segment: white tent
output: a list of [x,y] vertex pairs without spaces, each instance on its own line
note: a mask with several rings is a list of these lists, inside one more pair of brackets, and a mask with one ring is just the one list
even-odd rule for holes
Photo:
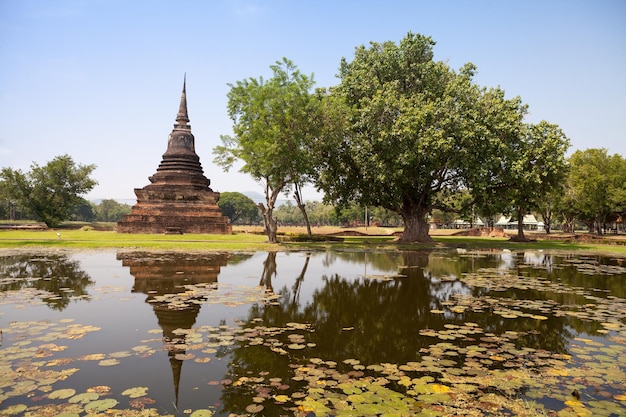
[[495,224],[496,227],[501,227],[505,228],[509,225],[511,218],[509,217],[501,216],[500,218]]

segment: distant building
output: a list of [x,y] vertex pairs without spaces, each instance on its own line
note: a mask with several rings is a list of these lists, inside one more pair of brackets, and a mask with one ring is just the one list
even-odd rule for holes
[[[544,231],[544,222],[538,222],[534,215],[528,214],[523,217],[523,226],[525,230],[529,230]],[[518,225],[518,221],[511,218],[512,217],[501,216],[499,220],[493,225],[496,227],[500,227],[504,229],[517,229]]]
[[456,229],[464,229],[474,227],[484,227],[484,222],[479,218],[478,218],[474,221],[473,225],[470,221],[458,219],[456,220],[452,223],[452,227]]

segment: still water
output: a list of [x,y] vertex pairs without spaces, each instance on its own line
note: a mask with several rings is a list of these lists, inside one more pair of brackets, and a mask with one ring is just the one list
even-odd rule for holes
[[109,415],[353,415],[530,415],[558,411],[566,415],[626,415],[626,259],[610,256],[538,252],[468,252],[460,250],[402,251],[257,252],[236,254],[114,251],[0,251],[0,415],[36,416],[81,415],[100,412]]

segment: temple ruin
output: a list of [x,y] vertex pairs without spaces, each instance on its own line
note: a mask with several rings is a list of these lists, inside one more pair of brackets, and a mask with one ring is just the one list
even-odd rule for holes
[[149,178],[151,184],[134,190],[137,200],[130,214],[126,215],[117,225],[117,232],[122,233],[167,233],[171,234],[188,233],[201,233],[228,234],[232,233],[232,227],[217,205],[220,194],[209,188],[210,180],[205,176],[198,156],[195,151],[195,141],[188,118],[186,94],[186,77],[185,77],[179,109],[173,129],[169,136],[168,145],[156,173]]

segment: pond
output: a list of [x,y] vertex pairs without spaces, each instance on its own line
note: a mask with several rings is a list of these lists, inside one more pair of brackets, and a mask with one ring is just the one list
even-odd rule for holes
[[575,253],[471,251],[460,250],[203,253],[117,251],[1,251],[0,261],[0,415],[31,416],[74,416],[94,414],[127,416],[178,415],[354,416],[381,415],[568,415],[626,416],[626,258]]

